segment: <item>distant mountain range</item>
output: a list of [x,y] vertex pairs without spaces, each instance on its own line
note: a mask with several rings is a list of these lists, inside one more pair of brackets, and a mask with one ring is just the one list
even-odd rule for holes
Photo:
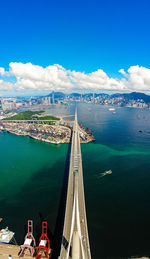
[[[146,94],[137,92],[134,92],[130,93],[118,93],[110,95],[108,94],[102,93],[96,94],[98,93],[94,93],[94,96],[95,98],[99,96],[111,99],[116,98],[123,98],[127,101],[128,100],[136,100],[136,101],[140,99],[141,101],[141,99],[146,103],[150,103],[150,96]],[[88,97],[93,97],[93,93],[89,93],[85,94],[76,93],[66,94],[62,92],[54,92],[54,94],[55,98],[64,99],[66,96],[78,98],[82,96],[83,98]],[[46,95],[48,96],[52,96],[52,93],[48,94],[50,95]]]
[[133,92],[132,93],[124,94],[115,94],[111,95],[111,98],[122,97],[125,99],[130,100],[136,100],[141,99],[146,103],[150,103],[150,96],[143,93]]

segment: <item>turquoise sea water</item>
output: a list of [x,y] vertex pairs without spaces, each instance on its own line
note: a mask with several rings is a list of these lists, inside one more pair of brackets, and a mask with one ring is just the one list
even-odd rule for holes
[[[121,258],[139,255],[150,255],[149,240],[150,242],[150,225],[149,221],[150,215],[150,111],[137,109],[123,108],[116,108],[116,114],[114,114],[106,107],[98,105],[78,103],[78,114],[79,122],[93,131],[96,141],[92,143],[82,145],[82,153],[86,204],[91,251],[93,259],[106,258]],[[63,212],[62,201],[65,196],[65,192],[62,188],[67,176],[68,164],[68,150],[69,146],[67,144],[55,145],[36,141],[27,137],[17,136],[6,133],[0,133],[0,217],[4,218],[2,226],[7,225],[16,232],[16,238],[19,243],[23,242],[26,221],[29,219],[34,219],[34,229],[37,236],[40,231],[40,223],[42,219],[48,220],[49,232],[52,242],[54,247],[56,242],[54,234],[57,232],[57,227],[62,219]],[[53,115],[74,114],[74,104],[68,107],[54,106],[49,109],[49,113]],[[112,170],[112,174],[103,176],[103,173],[107,170]]]

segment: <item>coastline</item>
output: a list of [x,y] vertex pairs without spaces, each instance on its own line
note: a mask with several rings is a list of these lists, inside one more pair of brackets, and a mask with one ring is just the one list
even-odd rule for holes
[[[65,125],[66,124],[62,125],[57,124],[53,125],[45,124],[31,124],[27,122],[19,122],[19,123],[14,121],[12,122],[6,121],[2,121],[1,124],[0,128],[0,132],[6,132],[19,136],[29,136],[29,137],[34,139],[40,141],[53,144],[57,144],[70,143],[71,139],[71,135],[72,127]],[[95,141],[91,131],[89,129],[85,129],[82,125],[79,125],[79,129],[80,139],[81,143],[89,143]]]
[[[5,244],[0,243],[0,257],[1,259],[5,259],[8,258],[9,255],[11,255],[13,259],[17,259],[19,258],[18,256],[19,250],[20,252],[20,247],[19,245]],[[150,259],[150,257],[142,256],[138,257],[134,257],[130,256],[132,257],[128,257],[128,259]],[[23,258],[28,259],[34,258],[32,256],[31,257],[28,250],[26,250],[26,253]],[[127,257],[122,257],[122,259],[127,259]]]
[[[9,255],[11,255],[13,259],[18,259],[18,257],[19,259],[18,254],[20,250],[20,246],[16,245],[8,244],[4,244],[0,243],[0,257],[1,259],[5,259],[9,257]],[[25,259],[34,258],[29,255],[25,255],[24,257]]]

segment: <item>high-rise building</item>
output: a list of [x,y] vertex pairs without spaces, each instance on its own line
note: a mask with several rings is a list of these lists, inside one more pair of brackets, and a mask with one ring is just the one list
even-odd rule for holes
[[94,104],[95,100],[95,93],[93,93],[93,100],[92,100]]
[[16,100],[12,99],[2,99],[1,102],[3,111],[4,110],[15,110],[16,108]]
[[55,102],[54,95],[54,90],[52,93],[52,104],[56,103]]
[[50,105],[52,102],[52,98],[50,97],[46,97],[42,98],[42,104],[45,105]]

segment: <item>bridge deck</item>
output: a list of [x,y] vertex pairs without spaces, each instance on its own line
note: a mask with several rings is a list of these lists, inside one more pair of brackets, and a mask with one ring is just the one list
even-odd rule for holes
[[80,258],[91,259],[91,255],[90,250],[88,234],[86,214],[85,206],[84,189],[83,179],[82,166],[82,161],[80,145],[80,140],[79,136],[77,118],[77,114],[75,117],[74,127],[73,130],[72,143],[70,163],[69,177],[68,186],[67,198],[66,207],[64,227],[63,234],[62,243],[61,248],[60,259],[72,258],[72,243],[73,231],[78,231],[79,235],[80,249]]

